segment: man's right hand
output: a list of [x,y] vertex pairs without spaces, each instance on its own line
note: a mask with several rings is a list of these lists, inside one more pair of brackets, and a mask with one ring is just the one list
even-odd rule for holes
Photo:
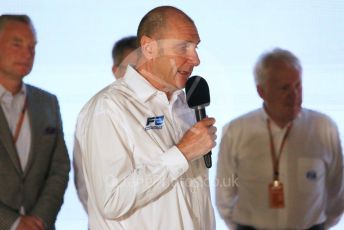
[[216,141],[216,127],[214,126],[215,120],[214,118],[205,118],[198,122],[186,132],[180,141],[176,146],[184,155],[187,160],[191,161],[200,157],[208,153],[216,144],[215,139]]
[[43,230],[45,229],[44,224],[40,219],[35,216],[21,216],[20,219],[19,226],[18,224],[17,230]]

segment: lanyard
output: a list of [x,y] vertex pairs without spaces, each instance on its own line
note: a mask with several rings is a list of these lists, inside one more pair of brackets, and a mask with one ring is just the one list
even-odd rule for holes
[[15,143],[17,142],[24,119],[25,114],[27,107],[27,99],[25,96],[25,99],[23,107],[19,118],[17,122],[15,132],[13,136],[13,142]]
[[272,161],[273,169],[273,179],[274,181],[278,181],[279,179],[279,163],[284,146],[287,138],[291,129],[292,125],[292,123],[289,124],[285,133],[283,137],[282,142],[279,149],[278,155],[276,155],[275,147],[274,144],[272,136],[271,128],[270,119],[267,119],[267,124],[269,135],[270,145],[270,149]]

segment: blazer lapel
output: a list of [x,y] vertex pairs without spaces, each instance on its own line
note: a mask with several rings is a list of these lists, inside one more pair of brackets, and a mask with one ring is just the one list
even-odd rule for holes
[[9,128],[5,114],[4,115],[1,105],[0,108],[0,141],[6,150],[10,157],[12,162],[14,165],[19,174],[22,174],[22,170],[17,152],[14,144],[12,139],[12,135]]

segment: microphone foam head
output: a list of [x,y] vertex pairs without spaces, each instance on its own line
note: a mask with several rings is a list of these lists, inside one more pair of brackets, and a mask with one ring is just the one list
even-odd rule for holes
[[185,88],[187,102],[189,107],[194,109],[198,107],[205,107],[209,105],[210,103],[210,99],[209,88],[207,83],[205,79],[199,76],[192,76],[187,80]]

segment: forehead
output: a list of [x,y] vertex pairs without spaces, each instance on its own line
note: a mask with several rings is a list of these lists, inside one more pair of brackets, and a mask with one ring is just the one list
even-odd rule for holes
[[36,43],[36,36],[34,31],[32,27],[29,25],[25,23],[16,21],[8,21],[4,23],[3,27],[0,31],[0,38],[3,38],[13,40],[17,40],[19,41],[24,40],[28,42],[35,43]]
[[292,83],[296,82],[301,81],[301,72],[295,67],[289,64],[284,63],[280,63],[271,67],[268,72],[269,76],[269,82],[274,83],[279,83],[283,84]]
[[200,42],[200,39],[197,28],[196,28],[195,24],[182,15],[175,15],[175,17],[172,16],[167,18],[166,27],[163,32],[163,37],[171,39],[182,40],[191,42],[196,43],[196,44]]

